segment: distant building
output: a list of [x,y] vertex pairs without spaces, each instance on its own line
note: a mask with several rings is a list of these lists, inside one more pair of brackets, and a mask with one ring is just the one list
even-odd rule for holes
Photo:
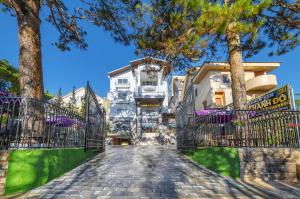
[[167,77],[170,67],[166,61],[153,58],[144,58],[132,61],[128,65],[108,73],[110,81],[110,90],[107,98],[110,102],[110,122],[112,131],[119,134],[126,133],[133,138],[147,132],[155,132],[159,124],[161,124],[163,115],[168,113],[168,92]]
[[[182,98],[189,87],[189,84],[193,84],[194,93],[195,101],[195,109],[201,109],[217,107],[222,107],[233,103],[232,99],[231,80],[229,64],[224,62],[206,62],[200,67],[195,69],[192,73],[190,69],[189,73],[193,74],[187,74],[185,84],[182,93]],[[277,79],[275,75],[269,73],[279,67],[281,63],[275,62],[245,62],[243,63],[245,74],[245,79],[247,96],[248,100],[255,98],[277,87]]]
[[171,91],[169,100],[169,104],[168,105],[171,113],[175,113],[177,107],[180,100],[181,92],[182,92],[185,80],[185,76],[172,76],[171,83]]
[[110,110],[110,102],[106,97],[104,98],[103,99],[103,106],[105,110],[106,114],[106,121],[109,122]]
[[[86,88],[85,87],[81,87],[75,90],[76,107],[80,109],[82,105],[83,101],[85,97],[85,92]],[[63,96],[62,97],[63,104],[66,106],[70,103],[73,93],[73,91],[71,91],[71,92]],[[103,99],[100,96],[96,95],[97,100],[100,105],[104,104],[103,103]],[[52,99],[49,101],[53,102],[57,99],[56,97]]]

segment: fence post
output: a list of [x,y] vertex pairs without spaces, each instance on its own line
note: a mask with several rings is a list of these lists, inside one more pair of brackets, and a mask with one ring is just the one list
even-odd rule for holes
[[89,126],[89,112],[90,108],[89,95],[89,82],[87,82],[86,91],[85,90],[86,105],[85,118],[86,122],[85,135],[85,145],[84,150],[87,151],[87,137]]

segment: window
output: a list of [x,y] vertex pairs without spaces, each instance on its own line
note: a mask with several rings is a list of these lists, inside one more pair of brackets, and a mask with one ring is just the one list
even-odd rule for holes
[[195,92],[195,96],[198,96],[198,89],[196,87]]
[[118,79],[118,84],[128,84],[128,79]]
[[227,84],[230,83],[229,75],[225,74],[223,76],[223,83]]
[[216,106],[224,106],[225,102],[225,97],[224,92],[216,92],[215,95],[215,102]]
[[126,100],[127,96],[127,93],[118,93],[118,99]]

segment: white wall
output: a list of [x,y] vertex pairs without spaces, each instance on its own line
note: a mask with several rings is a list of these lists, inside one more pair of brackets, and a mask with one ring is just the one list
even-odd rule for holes
[[[82,104],[82,101],[85,96],[85,89],[86,88],[82,87],[75,90],[75,92],[76,104],[77,108],[81,108]],[[65,105],[69,105],[67,104],[71,101],[72,95],[73,92],[71,92],[67,94],[63,96],[62,95],[62,99]],[[98,103],[102,105],[103,103],[103,99],[100,97],[96,95],[96,96]]]
[[[195,99],[195,107],[197,111],[197,109],[201,109],[203,108],[202,104],[206,99],[208,107],[213,106],[215,103],[215,92],[224,92],[225,96],[225,105],[231,104],[232,102],[232,95],[231,84],[229,83],[227,84],[223,83],[223,75],[228,75],[231,83],[230,71],[209,71],[205,76],[200,82],[199,84],[195,84],[193,88],[198,89],[198,95]],[[254,77],[254,72],[250,71],[245,71],[245,81],[246,81]],[[255,96],[249,95],[246,98],[251,99]]]

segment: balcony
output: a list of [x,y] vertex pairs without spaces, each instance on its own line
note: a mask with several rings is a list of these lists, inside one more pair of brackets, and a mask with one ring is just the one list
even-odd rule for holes
[[250,91],[268,91],[275,88],[277,85],[277,80],[275,75],[261,75],[250,79],[247,81],[246,82],[246,88],[247,92]]
[[130,87],[130,83],[129,82],[127,83],[120,83],[116,82],[115,85],[115,87],[120,88],[129,88]]
[[134,98],[135,96],[136,101],[146,100],[151,101],[155,101],[159,100],[161,103],[165,97],[165,92],[161,91],[158,86],[146,85],[147,86],[142,86],[138,87],[138,89],[134,94]]

